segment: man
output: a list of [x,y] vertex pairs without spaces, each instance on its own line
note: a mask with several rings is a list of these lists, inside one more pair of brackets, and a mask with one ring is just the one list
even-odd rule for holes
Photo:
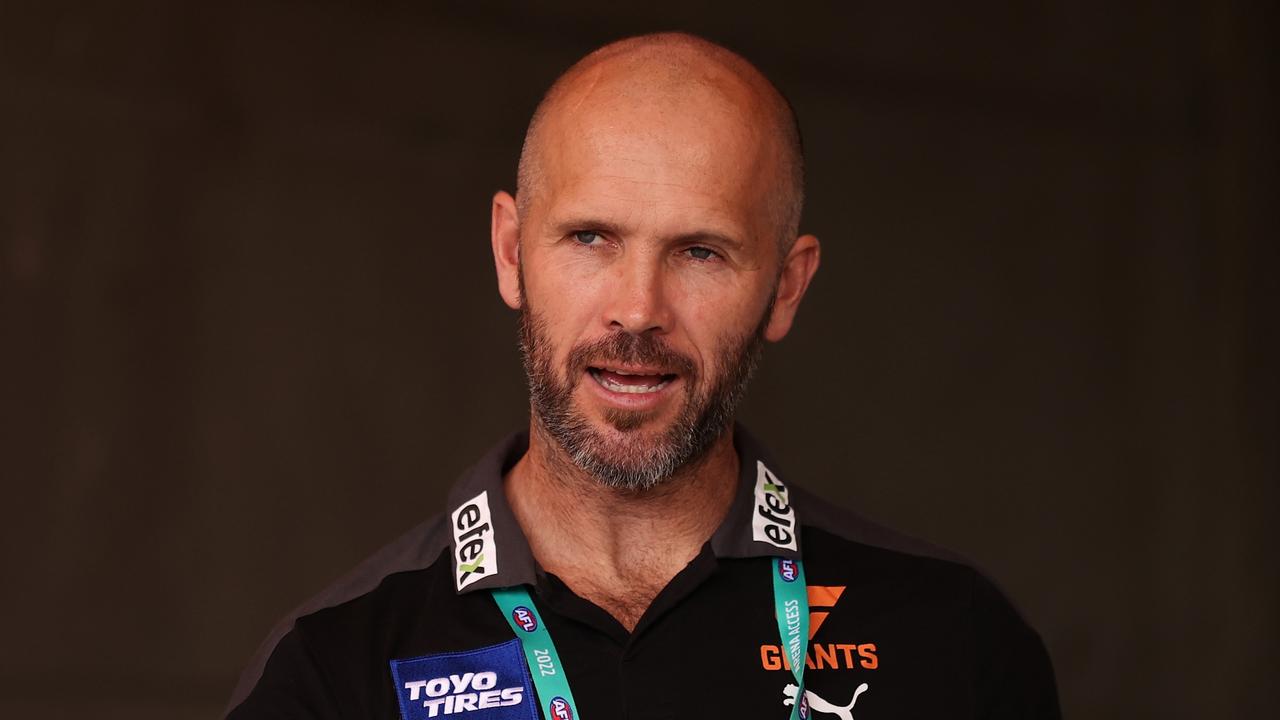
[[965,564],[806,496],[731,419],[763,343],[784,338],[820,261],[817,238],[798,234],[803,164],[795,120],[780,93],[745,59],[694,36],[667,34],[622,40],[588,55],[557,81],[534,114],[520,160],[517,196],[499,192],[492,204],[492,244],[501,296],[520,313],[521,344],[532,397],[530,431],[506,439],[457,483],[446,510],[374,557],[279,626],[243,677],[230,705],[233,718],[506,718],[811,717],[1057,717],[1052,671],[1042,644],[993,586]]

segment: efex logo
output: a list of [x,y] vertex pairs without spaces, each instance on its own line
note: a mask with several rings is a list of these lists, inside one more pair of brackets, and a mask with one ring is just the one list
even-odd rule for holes
[[[856,669],[873,670],[878,668],[877,646],[873,643],[811,643],[805,658],[806,668],[812,670],[837,669]],[[827,586],[807,585],[807,592],[810,608],[809,638],[811,641],[825,621],[845,590],[845,586]],[[791,670],[791,665],[785,648],[779,645],[763,644],[760,648],[760,658],[763,670]],[[779,573],[783,572],[780,564]]]
[[481,579],[485,576],[497,573],[498,567],[489,507],[485,490],[453,512],[452,517],[457,589],[461,590],[468,585]]
[[753,540],[770,544],[779,548],[797,550],[795,514],[791,506],[788,489],[763,462],[757,461],[757,480],[755,492],[755,509],[752,520],[753,532]]

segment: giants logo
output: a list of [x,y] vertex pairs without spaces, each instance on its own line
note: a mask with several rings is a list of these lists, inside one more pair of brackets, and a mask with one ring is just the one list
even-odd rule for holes
[[793,560],[786,559],[778,559],[778,571],[783,580],[789,583],[795,581],[798,576],[797,568]]
[[548,706],[549,712],[549,718],[556,720],[573,720],[573,713],[569,704],[563,697],[557,696],[551,700]]
[[[811,670],[840,669],[855,669],[874,670],[879,667],[876,643],[810,643],[805,659],[805,666]],[[811,642],[845,590],[845,586],[830,586],[808,585],[806,589],[810,608],[809,638]],[[766,670],[791,670],[791,665],[786,646],[771,644],[760,645],[761,667]],[[779,562],[779,574],[784,572]]]
[[788,489],[761,461],[757,462],[757,482],[755,492],[755,511],[753,515],[753,540],[770,544],[776,547],[797,550],[795,515],[790,503]]
[[498,570],[494,540],[486,491],[479,494],[453,512],[452,519],[456,574],[456,583],[458,591],[490,574],[496,574]]
[[524,606],[518,606],[513,610],[512,617],[518,627],[527,632],[533,632],[537,627],[537,622],[536,618],[530,609]]

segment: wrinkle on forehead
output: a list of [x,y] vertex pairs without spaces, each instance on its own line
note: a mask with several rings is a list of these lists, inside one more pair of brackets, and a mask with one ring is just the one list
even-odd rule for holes
[[643,161],[657,166],[661,161],[648,155],[654,147],[680,149],[686,153],[678,162],[707,163],[710,170],[720,154],[718,171],[762,175],[751,179],[765,192],[777,225],[794,226],[798,221],[798,205],[802,191],[798,140],[787,142],[795,133],[789,107],[773,85],[746,60],[723,48],[690,35],[666,34],[629,39],[603,47],[575,64],[553,85],[532,120],[522,154],[517,199],[522,215],[536,197],[558,183],[546,173],[557,171],[557,156],[571,155],[596,141],[614,144],[617,150],[635,149],[648,142]]

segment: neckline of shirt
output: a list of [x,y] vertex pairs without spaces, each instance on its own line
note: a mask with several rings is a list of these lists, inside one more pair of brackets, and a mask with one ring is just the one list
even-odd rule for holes
[[[450,490],[444,519],[450,526],[450,545],[456,588],[459,594],[523,584],[536,587],[539,569],[532,555],[528,542],[507,501],[503,485],[503,476],[527,451],[529,442],[527,430],[510,434],[490,449]],[[757,487],[761,464],[777,477],[776,465],[750,433],[740,424],[734,424],[734,446],[739,458],[739,476],[738,487],[725,518],[709,540],[715,558],[779,557],[795,560],[802,556],[797,522],[794,549],[758,540],[753,529],[759,503]],[[788,493],[789,499],[794,503],[795,495]]]

